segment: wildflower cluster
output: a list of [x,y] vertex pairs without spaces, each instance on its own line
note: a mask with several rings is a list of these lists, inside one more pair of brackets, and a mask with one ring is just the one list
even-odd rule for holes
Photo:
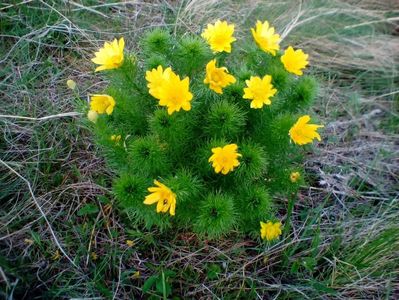
[[304,181],[302,159],[307,150],[305,145],[321,139],[317,130],[323,125],[309,124],[311,116],[300,113],[309,108],[316,95],[316,80],[303,74],[308,64],[308,55],[290,46],[284,51],[280,50],[280,36],[268,22],[257,21],[251,30],[253,42],[238,41],[234,36],[235,26],[225,21],[217,21],[207,25],[200,36],[173,37],[165,30],[157,29],[145,34],[141,44],[142,51],[134,54],[126,52],[124,38],[105,43],[94,55],[93,62],[98,65],[95,71],[104,71],[111,83],[103,92],[91,95],[87,117],[110,167],[117,175],[112,187],[119,204],[133,222],[149,227],[190,229],[211,238],[218,237],[234,229],[255,234],[270,242],[281,235],[282,224],[274,215],[278,208],[273,204],[271,196],[277,194],[293,194]]

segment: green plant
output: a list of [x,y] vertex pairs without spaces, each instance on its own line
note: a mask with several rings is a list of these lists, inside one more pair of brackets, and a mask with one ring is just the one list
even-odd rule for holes
[[[261,37],[255,40],[260,47],[249,47],[236,42],[232,54],[220,53],[213,55],[203,39],[195,36],[173,37],[164,29],[155,29],[144,36],[141,43],[143,51],[123,56],[124,39],[115,40],[96,53],[95,63],[102,65],[96,69],[105,69],[110,83],[102,95],[92,96],[90,117],[91,125],[110,167],[119,175],[114,182],[113,189],[119,204],[128,214],[133,222],[164,229],[177,226],[191,229],[208,238],[217,238],[236,228],[244,232],[258,234],[260,221],[275,219],[272,195],[279,193],[290,195],[296,192],[303,180],[297,182],[289,176],[296,171],[303,178],[302,159],[305,152],[302,146],[319,137],[316,131],[318,125],[306,125],[308,116],[300,117],[302,111],[310,106],[316,94],[317,86],[315,78],[307,75],[299,77],[292,74],[300,74],[307,63],[307,55],[300,50],[266,51]],[[212,32],[202,35],[214,49],[219,49],[221,45],[213,47]],[[107,47],[113,47],[112,54],[105,52]],[[215,26],[231,26],[224,23]],[[235,63],[238,56],[241,63]]]
[[[147,278],[143,285],[142,289],[143,293],[148,293],[154,288],[155,288],[155,292],[163,298],[161,299],[168,299],[168,298],[172,293],[172,287],[170,282],[172,278],[176,276],[175,272],[170,270],[162,270],[157,274],[153,275]],[[150,299],[159,299],[159,297],[150,296],[149,300]]]

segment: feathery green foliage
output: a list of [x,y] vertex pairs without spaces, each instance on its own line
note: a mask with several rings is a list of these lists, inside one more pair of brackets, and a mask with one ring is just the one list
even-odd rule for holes
[[[110,83],[105,92],[114,97],[116,105],[111,115],[102,115],[93,127],[99,142],[103,147],[110,165],[119,175],[114,184],[115,195],[121,206],[135,222],[142,222],[148,227],[155,225],[164,228],[175,226],[191,229],[210,238],[217,238],[234,228],[251,233],[259,232],[259,222],[273,219],[271,195],[275,193],[291,194],[297,191],[299,184],[290,181],[290,172],[302,170],[303,148],[290,143],[288,132],[302,111],[310,106],[316,94],[317,88],[316,80],[310,76],[297,77],[288,72],[280,60],[282,52],[273,57],[254,46],[235,44],[233,53],[229,55],[216,55],[217,67],[226,67],[237,81],[224,88],[223,93],[216,93],[204,84],[207,63],[213,58],[209,48],[200,37],[189,35],[179,38],[172,37],[165,29],[156,29],[144,35],[141,45],[144,52],[128,55],[121,67],[103,72],[108,76]],[[171,113],[159,106],[146,87],[149,71],[155,71],[159,65],[164,69],[170,67],[183,79],[188,76],[190,80],[189,89],[193,96],[190,109]],[[251,76],[261,76],[272,75],[272,82],[278,93],[270,99],[273,103],[256,110],[250,107],[250,101],[243,98],[245,87]],[[239,166],[228,174],[216,173],[209,160],[212,154],[212,149],[233,143],[238,145]],[[144,199],[151,193],[146,190],[153,186],[153,180],[157,180],[168,188],[176,197],[176,213],[155,213],[161,206],[143,204]],[[123,138],[117,144],[109,139],[112,134],[120,134]],[[241,56],[240,63],[229,66],[238,50]]]
[[234,199],[230,196],[226,194],[217,193],[207,195],[204,200],[200,204],[199,213],[195,223],[194,227],[197,232],[201,234],[207,234],[209,238],[215,238],[219,237],[227,232],[232,229],[236,222],[236,210],[234,206]]

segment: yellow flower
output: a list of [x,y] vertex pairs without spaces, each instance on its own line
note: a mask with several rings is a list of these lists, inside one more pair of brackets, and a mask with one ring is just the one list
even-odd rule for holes
[[269,24],[266,20],[263,24],[262,22],[258,20],[256,24],[255,28],[251,28],[251,30],[253,37],[255,41],[262,50],[271,54],[274,56],[279,49],[279,43],[281,39],[279,34],[276,34],[275,31],[274,27],[269,27]]
[[305,54],[301,49],[295,50],[290,46],[289,46],[281,57],[281,61],[288,72],[298,75],[302,75],[303,74],[302,69],[304,69],[308,64],[308,54]]
[[321,138],[317,131],[318,127],[319,128],[325,127],[322,125],[310,124],[306,124],[310,121],[310,117],[309,115],[305,115],[301,117],[297,120],[297,121],[291,128],[289,131],[290,138],[298,145],[302,145],[310,143],[316,138],[317,140],[321,141]]
[[69,79],[68,81],[67,79],[67,85],[69,89],[74,90],[76,87],[76,82],[73,80]]
[[159,93],[160,89],[163,84],[169,77],[172,71],[170,67],[164,70],[162,66],[160,64],[156,69],[154,68],[150,71],[146,71],[146,79],[148,82],[147,86],[149,89],[149,93],[155,98],[159,99]]
[[126,244],[129,248],[130,247],[134,246],[134,241],[130,240],[126,240]]
[[91,100],[90,104],[91,110],[96,112],[99,114],[107,113],[108,115],[112,114],[115,105],[115,101],[113,97],[108,95],[101,94],[91,95]]
[[282,232],[281,227],[282,226],[281,222],[276,222],[274,223],[270,221],[266,222],[268,223],[260,222],[261,229],[260,227],[260,230],[261,238],[264,239],[268,240],[266,241],[271,241],[277,238],[281,235]]
[[119,142],[121,139],[121,135],[112,135],[110,139],[112,139],[110,140],[116,142],[114,143],[119,143]]
[[89,110],[87,114],[87,117],[91,122],[96,123],[99,116],[97,112],[93,110]]
[[292,183],[293,183],[297,182],[300,178],[301,176],[299,172],[292,172],[290,175],[290,179]]
[[231,171],[233,171],[235,167],[239,166],[240,163],[237,158],[243,156],[237,152],[238,145],[234,144],[230,144],[223,147],[217,147],[212,149],[213,154],[208,161],[211,162],[214,169],[216,173],[222,172],[223,175],[225,175]]
[[165,213],[169,210],[170,215],[175,216],[176,200],[176,195],[168,187],[156,180],[153,181],[156,186],[148,188],[148,191],[152,193],[146,196],[145,201],[144,199],[144,204],[149,205],[153,205],[151,204],[157,203],[156,209],[157,213]]
[[247,88],[244,88],[244,92],[243,99],[252,99],[250,107],[255,109],[262,108],[264,104],[268,105],[272,104],[270,98],[276,94],[277,90],[273,86],[271,82],[272,78],[270,75],[266,75],[262,78],[255,76],[250,76],[250,80],[246,80]]
[[189,77],[186,77],[181,81],[180,76],[174,73],[171,68],[163,70],[162,66],[158,66],[158,67],[146,72],[146,79],[148,82],[149,93],[155,98],[159,100],[159,106],[166,106],[168,111],[169,116],[176,111],[180,111],[180,109],[187,111],[191,109],[191,105],[190,101],[192,100],[193,96],[189,89]]
[[159,106],[166,106],[169,115],[173,114],[173,112],[182,110],[189,111],[191,108],[191,102],[193,95],[189,90],[189,77],[185,77],[182,81],[180,77],[173,72],[171,72],[168,77],[163,83],[160,88],[159,93]]
[[95,52],[95,57],[91,61],[100,66],[95,69],[96,73],[97,71],[113,69],[120,67],[122,65],[124,57],[123,50],[124,52],[124,46],[125,44],[123,36],[118,42],[115,38],[113,42],[105,42],[103,48],[100,48],[98,52]]
[[222,94],[224,94],[223,93],[222,89],[227,86],[231,84],[236,82],[236,80],[233,75],[228,74],[228,71],[226,67],[219,67],[221,68],[216,67],[216,59],[213,59],[207,64],[206,69],[206,76],[204,80],[204,84],[209,84],[209,88],[217,93]]
[[215,24],[208,24],[207,27],[203,32],[201,36],[205,39],[210,46],[213,52],[222,52],[224,51],[230,54],[231,50],[231,43],[237,40],[233,37],[234,29],[234,24],[229,24],[225,21],[218,20]]

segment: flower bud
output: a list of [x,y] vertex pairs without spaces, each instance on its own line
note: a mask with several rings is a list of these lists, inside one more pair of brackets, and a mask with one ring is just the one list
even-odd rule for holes
[[87,117],[91,122],[96,123],[97,120],[99,115],[98,114],[96,111],[90,110],[87,115]]
[[300,173],[298,172],[292,172],[290,175],[290,179],[292,183],[296,183],[300,178]]
[[76,82],[73,80],[69,79],[68,81],[67,79],[67,85],[69,89],[74,90],[75,90],[76,86]]

